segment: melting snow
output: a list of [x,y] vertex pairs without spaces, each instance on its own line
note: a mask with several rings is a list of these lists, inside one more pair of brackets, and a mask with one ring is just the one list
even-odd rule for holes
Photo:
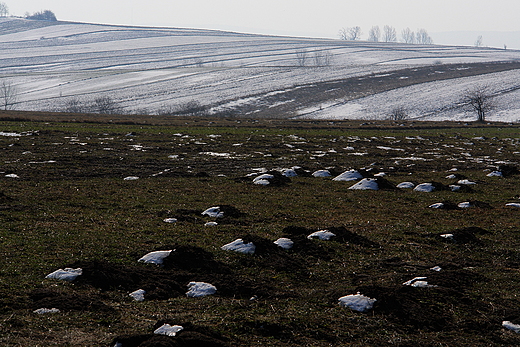
[[503,177],[503,176],[502,172],[498,171],[493,171],[491,172],[485,176],[489,177]]
[[440,209],[444,207],[444,203],[435,203],[429,206],[427,207],[431,208]]
[[269,179],[273,179],[274,177],[274,175],[270,174],[262,174],[253,179],[253,183],[255,184],[266,185],[270,184]]
[[55,313],[59,313],[60,311],[59,309],[55,308],[50,308],[52,309],[46,308],[41,308],[34,310],[33,313],[42,314]]
[[442,270],[443,269],[439,266],[435,266],[431,268],[430,269],[430,270],[438,272]]
[[314,177],[330,177],[331,175],[329,171],[330,170],[317,170],[311,175]]
[[205,226],[216,226],[219,224],[216,222],[210,221],[212,222],[209,222],[205,223]]
[[203,297],[209,295],[215,294],[217,290],[218,289],[214,286],[208,283],[202,282],[190,282],[188,285],[188,292],[185,294],[189,297],[195,298],[196,297]]
[[82,275],[82,269],[80,268],[73,269],[71,268],[67,268],[63,269],[59,269],[47,275],[45,278],[63,280],[67,281],[71,281],[75,280],[78,276]]
[[357,294],[345,296],[338,299],[340,306],[352,308],[350,309],[360,312],[365,312],[371,309],[377,300],[372,298],[367,297],[358,293]]
[[361,180],[361,181],[350,187],[347,189],[358,190],[379,190],[379,186],[376,179],[369,178],[365,178]]
[[472,207],[472,204],[469,202],[462,202],[457,205],[460,208],[468,208]]
[[513,322],[507,321],[503,321],[502,324],[503,327],[510,330],[514,331],[516,333],[520,333],[520,325],[512,323]]
[[456,183],[463,185],[474,185],[477,183],[468,180],[466,179],[462,179],[464,180],[460,180]]
[[8,174],[6,175],[5,176],[5,177],[10,178],[19,178],[19,176],[15,174]]
[[140,302],[145,300],[144,296],[146,293],[146,291],[142,289],[139,289],[129,294],[135,301],[139,301]]
[[414,189],[414,191],[423,192],[431,192],[435,190],[435,188],[432,183],[424,183],[417,185]]
[[402,182],[397,185],[397,188],[406,189],[410,189],[415,187],[415,184],[411,182]]
[[520,203],[507,203],[506,206],[520,208]]
[[165,324],[155,330],[154,334],[170,336],[172,337],[177,335],[176,334],[184,329],[182,326],[176,325],[172,326],[168,324]]
[[287,238],[279,238],[278,240],[274,241],[275,244],[282,248],[287,250],[292,248],[294,244],[295,243],[291,240]]
[[415,278],[409,281],[403,283],[403,285],[406,285],[419,288],[436,287],[435,285],[429,285],[427,281],[423,281],[428,278],[426,277],[415,277]]
[[220,218],[224,217],[224,212],[220,210],[220,207],[218,206],[214,207],[211,207],[202,212],[202,215],[206,215],[213,218]]
[[163,220],[164,222],[169,223],[176,223],[178,220],[175,218],[167,218]]
[[288,177],[294,177],[298,176],[295,170],[293,169],[287,169],[282,172],[283,176]]
[[254,254],[256,247],[252,242],[246,244],[242,239],[238,239],[221,247],[222,250],[225,250],[234,251],[246,254]]
[[162,265],[164,259],[169,256],[172,251],[173,250],[167,250],[165,251],[156,251],[148,253],[138,260],[140,262],[148,263],[152,263],[158,265]]
[[347,171],[346,171],[334,178],[332,179],[335,181],[351,181],[361,179],[364,177],[356,170],[349,170]]
[[312,239],[316,238],[321,240],[325,240],[325,241],[329,240],[333,237],[336,236],[335,234],[327,230],[322,230],[313,233],[307,236],[308,239]]
[[133,180],[137,180],[140,178],[136,176],[127,176],[129,177],[125,177],[124,180],[127,181]]

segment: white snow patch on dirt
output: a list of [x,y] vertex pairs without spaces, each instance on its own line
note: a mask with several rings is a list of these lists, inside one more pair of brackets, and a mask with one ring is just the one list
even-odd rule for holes
[[217,290],[218,289],[214,286],[208,283],[202,282],[190,282],[188,285],[188,292],[186,293],[187,297],[191,297],[194,298],[198,297],[202,297],[215,294]]
[[163,261],[167,257],[171,254],[172,250],[167,250],[163,251],[156,251],[148,253],[138,260],[139,262],[150,263],[158,265],[162,265]]
[[45,278],[51,279],[55,279],[68,281],[70,282],[74,280],[79,276],[82,275],[82,269],[80,268],[73,269],[71,268],[66,268],[64,269],[59,269],[47,275]]
[[256,247],[252,242],[248,243],[244,243],[243,239],[238,239],[221,247],[222,251],[223,250],[233,251],[246,254],[254,254]]
[[347,307],[353,310],[360,312],[366,312],[372,308],[374,304],[377,300],[363,295],[359,293],[356,294],[344,296],[338,299],[340,306]]

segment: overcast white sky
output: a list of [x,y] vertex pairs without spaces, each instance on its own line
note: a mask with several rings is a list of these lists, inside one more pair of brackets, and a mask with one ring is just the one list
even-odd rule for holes
[[60,20],[115,24],[200,28],[217,29],[267,34],[326,37],[337,38],[338,30],[343,27],[358,26],[362,28],[364,38],[372,25],[384,26],[388,24],[395,27],[399,33],[401,29],[409,27],[413,30],[424,27],[428,32],[459,31],[520,31],[520,0],[181,0],[90,0],[86,1],[70,0],[0,0],[8,5],[11,15],[23,16],[25,12],[34,12],[46,9],[52,10]]

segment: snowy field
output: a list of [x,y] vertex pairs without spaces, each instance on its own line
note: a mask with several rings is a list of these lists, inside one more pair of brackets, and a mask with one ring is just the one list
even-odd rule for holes
[[[255,105],[264,109],[277,109],[292,100],[273,101],[272,95],[281,95],[296,88],[329,81],[380,74],[416,66],[520,60],[520,51],[465,47],[408,45],[396,43],[376,43],[304,38],[266,36],[196,29],[132,27],[60,22],[40,22],[3,17],[0,21],[0,74],[16,86],[18,93],[16,109],[61,111],[71,99],[87,100],[102,96],[110,96],[128,112],[142,112],[153,114],[162,108],[174,107],[195,101],[216,114],[224,114],[244,105]],[[323,119],[382,118],[395,106],[404,106],[414,119],[462,119],[469,116],[454,108],[459,93],[474,85],[484,83],[492,85],[499,94],[499,111],[493,115],[493,120],[520,121],[520,109],[516,108],[519,97],[517,83],[519,73],[515,70],[483,76],[466,77],[412,85],[351,100],[332,98],[316,104],[295,105],[291,117],[319,118]]]

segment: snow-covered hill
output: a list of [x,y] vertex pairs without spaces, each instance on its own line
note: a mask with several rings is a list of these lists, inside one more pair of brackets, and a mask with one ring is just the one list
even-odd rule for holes
[[[467,47],[410,45],[395,43],[378,43],[268,36],[194,29],[133,27],[78,23],[33,21],[15,18],[0,18],[0,76],[12,82],[18,90],[18,110],[63,110],[72,99],[82,102],[101,96],[109,96],[128,112],[156,113],[160,109],[174,108],[193,102],[206,107],[213,113],[233,113],[244,116],[262,116],[334,118],[384,117],[394,105],[405,104],[413,117],[423,119],[452,117],[459,114],[448,107],[463,89],[482,82],[490,83],[510,92],[501,96],[504,106],[500,111],[515,120],[517,70],[496,73],[483,76],[451,76],[443,81],[419,80],[398,74],[405,83],[371,95],[373,79],[367,77],[382,76],[379,83],[385,84],[393,78],[393,72],[433,65],[439,67],[439,79],[449,64],[520,61],[520,51]],[[333,88],[329,81],[352,81],[356,77],[363,92],[349,94],[344,84]],[[307,90],[306,98],[295,92],[299,87]],[[335,89],[345,89],[339,94]]]

